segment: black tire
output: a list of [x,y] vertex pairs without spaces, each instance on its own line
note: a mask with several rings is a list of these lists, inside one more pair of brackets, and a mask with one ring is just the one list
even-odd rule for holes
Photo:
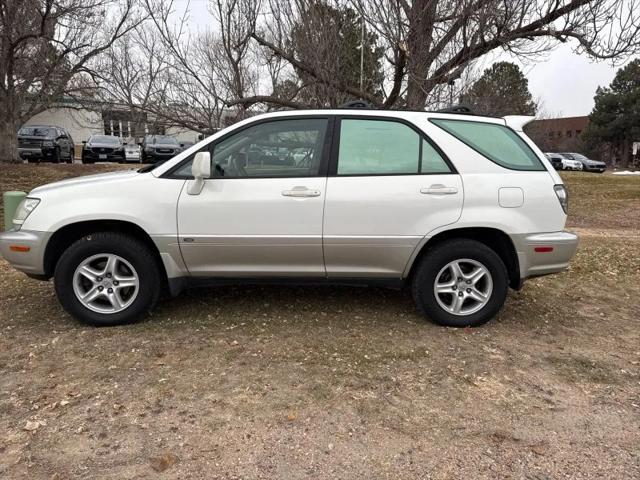
[[[75,242],[62,254],[55,268],[54,279],[55,290],[59,300],[65,310],[74,317],[84,323],[96,326],[112,326],[125,324],[141,320],[153,309],[157,302],[162,289],[161,272],[158,261],[151,251],[146,245],[135,238],[125,234],[116,232],[97,232],[83,237]],[[131,304],[125,309],[116,313],[101,313],[91,310],[83,305],[75,294],[73,286],[73,276],[79,264],[91,256],[105,253],[110,253],[118,255],[130,263],[135,269],[138,275],[139,287],[137,295]]]
[[54,148],[53,158],[52,156],[52,162],[56,164],[59,164],[61,159],[61,154],[59,145]]
[[73,164],[74,159],[75,155],[75,149],[73,148],[71,148],[69,154],[68,160],[67,160],[69,164]]
[[85,157],[84,153],[82,154],[81,155],[81,163],[84,164],[90,164],[94,163],[93,161]]
[[[463,239],[456,239],[447,241],[437,245],[431,249],[422,257],[413,277],[412,286],[412,293],[419,312],[435,323],[443,326],[456,327],[474,327],[484,324],[495,316],[504,304],[508,290],[508,272],[503,262],[496,252],[482,243],[473,240]],[[480,263],[489,271],[493,285],[489,300],[479,311],[465,315],[456,315],[446,310],[439,304],[434,291],[434,286],[438,275],[445,266],[451,262],[459,259],[470,259]]]

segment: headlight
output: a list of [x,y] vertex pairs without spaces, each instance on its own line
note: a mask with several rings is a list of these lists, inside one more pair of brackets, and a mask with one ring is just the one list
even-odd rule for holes
[[52,147],[54,144],[55,143],[51,140],[45,140],[42,142],[42,146],[48,147]]
[[40,199],[25,197],[21,202],[16,210],[13,220],[14,229],[19,230],[24,222],[30,214],[37,206],[40,202]]

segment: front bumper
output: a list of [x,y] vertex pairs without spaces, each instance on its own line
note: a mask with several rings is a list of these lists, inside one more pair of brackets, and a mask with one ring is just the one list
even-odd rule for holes
[[[17,231],[10,230],[0,233],[0,255],[16,269],[31,275],[44,275],[44,258],[45,248],[51,234],[50,232],[28,231],[23,230]],[[18,246],[28,247],[29,251],[17,251],[11,250],[11,245]]]
[[99,161],[116,162],[120,162],[125,160],[125,154],[121,151],[117,151],[106,153],[97,153],[90,150],[85,149],[82,153],[82,159],[88,161],[98,162]]
[[27,160],[32,158],[36,159],[49,158],[53,158],[55,151],[55,147],[19,147],[18,152],[21,159],[27,159]]
[[144,160],[146,160],[146,163],[152,163],[154,164],[160,162],[164,162],[174,157],[179,153],[159,153],[154,151],[152,152],[144,152]]
[[518,256],[521,281],[531,277],[546,275],[560,272],[566,269],[578,246],[579,240],[577,235],[570,232],[564,231],[560,232],[511,235]]
[[601,173],[605,171],[606,167],[606,164],[605,166],[597,165],[584,165],[583,168],[584,171]]

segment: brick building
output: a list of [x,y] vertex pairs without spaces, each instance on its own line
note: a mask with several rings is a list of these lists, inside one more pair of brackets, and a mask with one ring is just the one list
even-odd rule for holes
[[536,120],[530,123],[525,129],[526,133],[530,136],[543,151],[548,152],[577,151],[575,152],[584,153],[585,147],[582,139],[582,135],[587,129],[590,119],[586,116],[580,116],[578,117],[570,117],[547,119]]

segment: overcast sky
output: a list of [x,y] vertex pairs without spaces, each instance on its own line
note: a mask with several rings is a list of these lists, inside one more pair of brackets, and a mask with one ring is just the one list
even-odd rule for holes
[[[585,55],[578,55],[573,52],[570,44],[562,44],[554,49],[546,58],[521,64],[522,69],[529,80],[529,86],[533,96],[541,101],[545,116],[579,116],[589,114],[594,104],[593,97],[598,86],[608,86],[620,65],[613,68],[609,62],[595,62]],[[207,9],[208,2],[204,0],[190,0],[190,22],[193,29],[202,31],[208,29],[213,19]],[[183,8],[187,5],[187,0],[177,0],[176,5]],[[498,55],[501,59],[519,62],[514,59]]]
[[529,86],[533,96],[541,100],[543,104],[543,109],[547,115],[556,116],[579,116],[589,114],[594,104],[593,99],[597,86],[608,86],[613,79],[616,72],[624,63],[614,67],[608,62],[595,62],[586,55],[578,55],[573,52],[570,46],[563,44],[550,53],[547,59],[521,65],[529,81]]

